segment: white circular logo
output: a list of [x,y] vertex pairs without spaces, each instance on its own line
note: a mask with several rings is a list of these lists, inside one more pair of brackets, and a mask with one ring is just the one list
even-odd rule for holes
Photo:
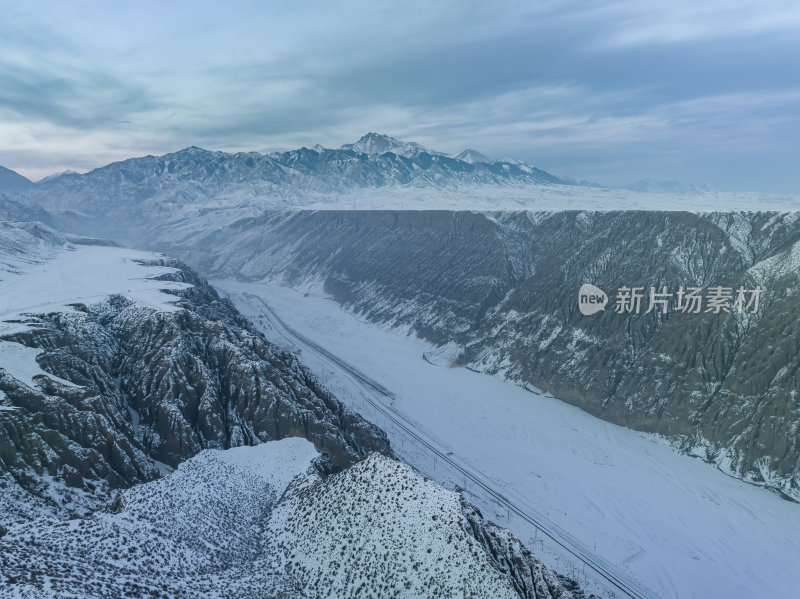
[[600,311],[604,310],[608,300],[607,294],[601,289],[591,284],[586,283],[581,286],[578,293],[578,303],[580,312],[586,316],[592,315]]

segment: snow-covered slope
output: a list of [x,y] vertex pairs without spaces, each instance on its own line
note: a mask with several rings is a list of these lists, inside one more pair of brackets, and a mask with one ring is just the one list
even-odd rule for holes
[[164,312],[177,310],[175,296],[166,294],[164,290],[179,290],[187,288],[188,284],[160,279],[163,275],[174,273],[177,269],[154,265],[154,261],[162,260],[163,256],[159,254],[122,248],[107,244],[95,245],[92,240],[65,236],[37,222],[21,223],[0,222],[0,336],[25,328],[13,321],[24,320],[27,314],[73,311],[73,305],[96,303],[114,294],[122,294],[138,305]]
[[[310,596],[348,597],[360,593],[365,596],[408,598],[427,597],[457,598],[462,597],[488,597],[507,598],[529,595],[534,597],[569,596],[555,577],[529,556],[527,565],[535,566],[538,576],[526,589],[512,579],[508,570],[497,566],[504,556],[494,555],[475,533],[467,516],[471,510],[457,494],[423,478],[406,465],[375,454],[338,475],[306,484],[295,484],[272,515],[269,528],[281,556],[279,570],[289,571],[301,584],[304,593]],[[479,522],[482,532],[487,526]],[[517,541],[519,556],[523,552]]]
[[509,557],[491,552],[499,546],[485,541],[504,533],[482,522],[458,496],[425,479],[398,462],[375,454],[341,473],[324,478],[311,465],[318,454],[310,442],[297,438],[226,450],[204,450],[165,478],[121,492],[106,510],[71,521],[38,520],[10,526],[0,540],[0,597],[75,598],[153,596],[269,598],[398,597],[571,599],[556,577],[517,544],[515,556],[533,573],[526,589],[500,561]]
[[310,442],[298,438],[223,451],[207,449],[180,466],[174,473],[151,483],[139,485],[118,494],[106,510],[66,522],[40,519],[10,526],[6,535],[0,538],[0,597],[72,598],[161,596],[178,597],[294,597],[291,579],[279,571],[252,567],[252,561],[263,557],[270,543],[270,535],[264,534],[271,509],[294,477],[306,477],[317,453]]

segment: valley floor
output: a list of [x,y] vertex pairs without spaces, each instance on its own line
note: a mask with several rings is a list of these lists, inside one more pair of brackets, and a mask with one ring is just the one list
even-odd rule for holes
[[[437,366],[422,358],[435,347],[399,329],[390,329],[363,322],[326,297],[318,285],[298,290],[267,283],[215,282],[216,286],[228,294],[240,309],[275,342],[299,351],[302,361],[314,370],[341,400],[386,430],[398,455],[435,480],[466,488],[468,498],[490,519],[514,532],[549,566],[610,597],[609,587],[558,543],[566,544],[614,573],[647,596],[691,598],[726,597],[795,597],[800,578],[795,562],[800,552],[800,507],[768,491],[733,479],[700,460],[680,455],[664,440],[604,422],[556,399],[468,369]],[[418,442],[366,401],[381,396],[327,357],[303,345],[276,321],[275,317],[388,390],[393,399],[381,399],[434,444],[496,491],[490,494]],[[495,499],[498,492],[537,518],[557,539],[557,543]]]

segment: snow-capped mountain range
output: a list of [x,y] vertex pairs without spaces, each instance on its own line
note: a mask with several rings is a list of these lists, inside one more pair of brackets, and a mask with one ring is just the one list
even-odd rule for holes
[[799,197],[751,193],[726,193],[675,184],[641,183],[632,189],[610,189],[551,174],[532,165],[513,159],[492,160],[471,148],[454,157],[381,134],[370,133],[353,143],[334,149],[317,146],[267,154],[252,152],[228,153],[192,147],[160,156],[145,156],[112,163],[83,174],[67,172],[32,183],[21,177],[0,179],[0,193],[7,192],[5,201],[0,196],[0,215],[4,204],[13,202],[36,206],[45,212],[36,219],[93,235],[102,233],[135,245],[152,236],[152,229],[180,222],[182,228],[193,227],[189,222],[213,214],[222,221],[277,208],[307,209],[536,210],[582,210],[643,209],[704,211],[715,210],[746,210],[756,205],[763,209],[783,210],[800,208]]
[[281,203],[281,195],[326,194],[342,193],[352,189],[394,186],[439,187],[456,187],[464,185],[502,185],[567,184],[564,180],[523,162],[491,161],[470,149],[454,158],[412,142],[401,142],[389,136],[369,133],[353,144],[345,144],[339,150],[317,147],[265,154],[253,152],[232,154],[192,147],[158,157],[147,156],[110,164],[82,175],[69,173],[45,179],[34,185],[33,195],[54,209],[59,206],[47,197],[72,197],[79,191],[87,204],[96,198],[102,188],[118,197],[135,187],[131,201],[138,202],[155,199],[177,202],[194,200],[192,193],[218,197],[233,197],[238,191],[246,197],[262,196],[267,203]]

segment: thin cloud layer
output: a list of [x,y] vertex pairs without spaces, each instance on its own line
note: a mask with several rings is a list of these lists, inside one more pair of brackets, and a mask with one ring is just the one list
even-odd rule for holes
[[406,3],[399,7],[356,2],[264,3],[80,3],[30,2],[9,6],[0,25],[0,163],[35,179],[66,168],[82,171],[129,156],[163,153],[191,145],[227,150],[269,150],[316,144],[338,146],[374,129],[456,154],[469,145],[494,157],[514,156],[551,171],[614,186],[645,177],[712,183],[716,188],[800,193],[800,175],[794,173],[800,129],[800,9],[787,2],[652,3],[620,2],[463,3]]

